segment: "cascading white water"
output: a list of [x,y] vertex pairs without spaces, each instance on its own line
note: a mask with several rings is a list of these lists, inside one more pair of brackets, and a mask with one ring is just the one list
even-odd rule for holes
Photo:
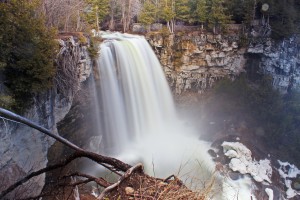
[[156,175],[162,176],[166,176],[176,172],[181,167],[188,162],[196,162],[191,159],[200,159],[205,161],[213,169],[213,164],[204,147],[197,138],[196,134],[185,124],[176,117],[175,107],[170,90],[160,64],[156,56],[147,41],[141,36],[137,36],[126,34],[115,33],[101,36],[106,40],[100,45],[100,56],[98,60],[98,68],[100,75],[101,114],[103,121],[104,144],[109,151],[108,153],[128,162],[136,162],[140,159],[149,169],[154,165]]
[[[106,153],[132,164],[139,162],[143,162],[147,172],[152,173],[157,176],[164,177],[177,173],[184,174],[183,178],[188,180],[191,187],[201,187],[200,182],[202,183],[211,178],[215,166],[207,152],[208,148],[208,144],[198,139],[199,135],[190,127],[185,123],[177,118],[173,101],[170,90],[159,62],[156,56],[147,42],[142,36],[135,36],[127,34],[113,33],[101,35],[104,40],[100,47],[100,55],[98,61],[98,68],[100,76],[100,92],[99,99],[100,115],[103,138],[102,144],[107,152]],[[222,194],[215,199],[223,199]]]
[[112,35],[102,36],[107,40],[101,44],[101,50],[98,64],[100,75],[101,95],[103,106],[103,115],[105,119],[104,126],[104,133],[110,136],[106,138],[110,144],[114,145],[114,149],[118,148],[121,149],[129,142],[135,141],[146,134],[159,134],[164,131],[165,124],[174,119],[175,115],[174,103],[160,64],[151,48],[145,39],[141,37],[129,35],[114,34]]

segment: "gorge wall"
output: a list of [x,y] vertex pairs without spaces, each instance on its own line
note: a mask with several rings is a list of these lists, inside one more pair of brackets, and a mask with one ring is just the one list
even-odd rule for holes
[[240,39],[238,35],[215,35],[208,33],[202,33],[198,31],[179,33],[170,35],[158,33],[147,34],[147,38],[160,60],[171,88],[176,94],[180,94],[185,91],[191,91],[200,93],[211,87],[213,83],[222,78],[227,77],[232,79],[241,73],[247,71],[246,66],[250,66],[250,68],[254,68],[258,73],[271,76],[273,80],[273,86],[284,93],[291,89],[300,90],[300,61],[299,46],[300,42],[298,37],[294,37],[280,41],[275,41],[269,38],[254,37],[250,38],[249,46],[243,47],[240,46]]
[[[35,96],[34,102],[24,115],[25,117],[57,134],[57,123],[62,120],[69,111],[71,107],[74,95],[80,88],[80,82],[84,82],[91,73],[92,65],[91,60],[88,55],[87,48],[87,44],[81,44],[76,37],[70,36],[65,36],[58,40],[59,50],[56,61],[57,67],[57,72],[62,77],[56,77],[59,82],[71,74],[79,80],[74,80],[76,88],[72,87],[66,88],[64,84],[58,85],[52,89],[43,93]],[[48,150],[55,141],[44,134],[33,129],[21,124],[1,119],[0,126],[0,153],[1,157],[0,162],[0,191],[2,191],[16,181],[30,172],[46,167],[48,161],[47,156]],[[40,194],[44,184],[45,176],[43,175],[34,179],[23,186],[16,190],[8,196],[9,199],[24,198],[28,195],[33,196]],[[71,73],[71,69],[76,71]]]
[[295,90],[299,91],[300,89],[300,38],[295,36],[281,41],[274,41],[268,38],[265,39],[253,38],[246,52],[250,55],[259,55],[258,66],[259,73],[269,75],[273,78],[273,86],[283,93],[287,92],[289,90]]
[[232,78],[244,71],[245,60],[244,55],[246,48],[239,48],[238,43],[239,39],[235,36],[225,36],[221,35],[205,34],[195,31],[196,32],[180,33],[171,35],[151,34],[148,36],[148,40],[158,56],[163,67],[167,78],[172,89],[178,94],[188,90],[196,92],[202,92],[206,89],[211,87],[215,81],[224,77],[228,77]]

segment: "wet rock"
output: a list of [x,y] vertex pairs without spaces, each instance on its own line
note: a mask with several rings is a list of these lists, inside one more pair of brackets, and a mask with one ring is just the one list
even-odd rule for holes
[[214,158],[217,157],[217,154],[214,150],[210,149],[209,148],[208,152],[210,156]]
[[240,174],[236,172],[229,172],[228,176],[229,174],[229,177],[233,180],[238,180],[240,178]]
[[295,182],[293,184],[293,188],[296,190],[300,191],[300,181]]

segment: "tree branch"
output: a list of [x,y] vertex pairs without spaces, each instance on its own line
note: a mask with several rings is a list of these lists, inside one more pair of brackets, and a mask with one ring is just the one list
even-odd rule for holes
[[86,180],[79,181],[74,183],[69,184],[68,186],[75,186],[80,184],[87,183],[86,181],[90,182],[93,181],[99,185],[105,188],[109,187],[111,184],[107,182],[107,181],[100,177],[100,178],[95,177],[90,175],[77,172],[76,172],[74,173],[73,173],[69,175],[62,177],[64,178],[71,177],[75,176],[82,177],[86,178]]
[[26,125],[40,131],[41,132],[55,139],[65,145],[77,151],[84,151],[84,150],[62,137],[58,135],[54,134],[49,130],[23,117],[12,112],[2,108],[0,108],[0,115],[9,119]]
[[123,181],[127,178],[135,171],[138,169],[142,170],[143,172],[143,165],[140,163],[138,163],[138,164],[128,169],[125,174],[121,177],[120,178],[118,181],[105,189],[104,189],[97,199],[103,199],[106,194],[107,193],[120,185],[122,182]]
[[51,165],[47,167],[31,173],[6,189],[0,193],[0,199],[4,197],[4,196],[32,178],[48,171],[56,169],[62,167],[66,165],[72,161],[77,158],[84,157],[88,158],[114,172],[118,174],[116,171],[122,171],[124,172],[131,168],[131,166],[117,159],[111,157],[103,156],[102,155],[87,151],[81,148],[62,137],[54,134],[49,130],[23,117],[2,108],[0,108],[0,115],[12,120],[29,126],[40,131],[53,138],[65,145],[75,150],[75,153],[68,157],[57,164]]

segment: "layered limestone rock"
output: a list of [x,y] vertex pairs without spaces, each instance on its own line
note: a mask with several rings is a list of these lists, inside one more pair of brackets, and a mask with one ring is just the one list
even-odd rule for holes
[[239,48],[238,45],[238,36],[227,36],[208,34],[203,34],[199,32],[191,32],[189,33],[181,33],[169,35],[165,35],[161,33],[153,33],[147,36],[149,42],[155,51],[160,60],[160,61],[163,66],[166,76],[172,89],[178,94],[188,90],[196,92],[201,92],[208,88],[210,88],[216,80],[226,77],[233,78],[243,71],[246,61],[244,57],[245,49]]
[[[46,167],[47,163],[47,153],[49,148],[55,141],[44,134],[24,125],[2,119],[0,119],[0,189],[2,191],[16,181],[33,171]],[[25,114],[25,117],[57,133],[57,129],[56,124],[63,119],[70,109],[75,92],[73,89],[63,93],[56,87],[44,93],[35,96],[33,105],[29,108]],[[69,66],[65,63],[65,69],[72,68],[77,70],[76,74],[80,82],[84,81],[90,75],[92,67],[90,58],[89,58],[86,45],[82,45],[74,40],[74,37],[70,36],[63,39],[58,40],[60,47],[60,53],[64,52],[64,57],[70,57],[67,59],[74,59],[78,61],[72,64],[77,66]],[[25,198],[29,196],[34,196],[39,194],[43,187],[45,179],[44,174],[34,179],[30,182],[19,188],[12,193],[6,198],[10,199]],[[58,57],[57,63],[62,63]]]
[[300,49],[299,47],[300,41],[298,37],[293,37],[289,39],[285,39],[280,42],[275,42],[268,38],[261,38],[253,39],[248,48],[247,53],[259,55],[259,69],[260,73],[264,74],[271,75],[273,80],[273,86],[278,89],[282,92],[286,92],[291,89],[300,90]]

